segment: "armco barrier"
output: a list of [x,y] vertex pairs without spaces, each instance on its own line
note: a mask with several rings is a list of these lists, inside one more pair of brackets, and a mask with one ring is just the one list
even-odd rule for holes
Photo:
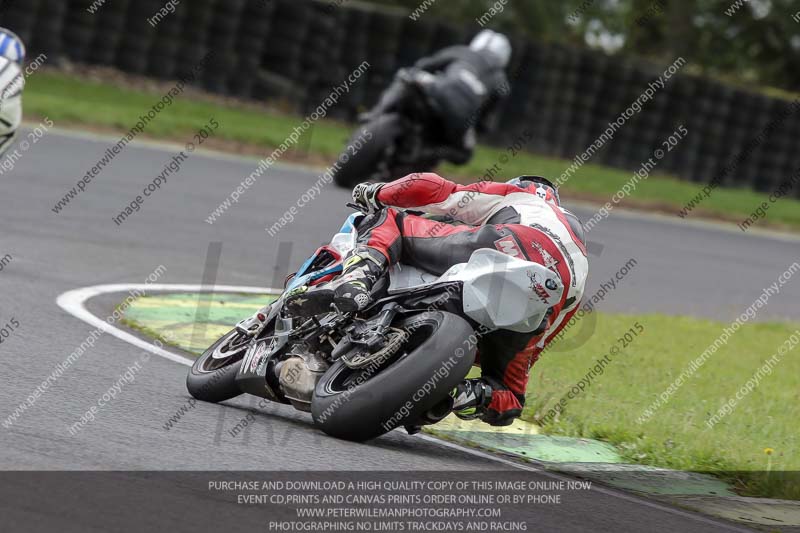
[[[167,2],[163,0],[28,0],[6,0],[0,3],[0,23],[16,31],[28,44],[32,57],[43,51],[54,65],[59,57],[88,64],[112,65],[126,71],[167,79],[183,76],[211,49],[216,53],[197,83],[214,92],[258,99],[279,100],[302,111],[311,107],[366,58],[372,67],[331,112],[332,117],[350,119],[374,103],[397,69],[450,44],[465,43],[480,27],[457,26],[428,15],[414,22],[402,11],[333,0],[185,0],[155,25],[148,22]],[[690,132],[679,148],[660,160],[659,169],[699,183],[717,179],[724,185],[769,191],[800,168],[800,151],[796,147],[800,132],[800,111],[769,127],[790,103],[680,72],[589,160],[634,171],[677,126],[684,125]],[[511,96],[499,106],[498,127],[484,137],[485,142],[502,146],[525,130],[532,132],[530,150],[571,160],[588,148],[666,67],[555,44],[539,43],[517,35],[512,38],[515,51],[509,70]],[[800,197],[800,187],[792,192]]]

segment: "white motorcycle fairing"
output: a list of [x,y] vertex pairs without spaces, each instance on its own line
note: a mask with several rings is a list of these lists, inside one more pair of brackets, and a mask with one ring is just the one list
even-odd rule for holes
[[455,281],[463,282],[462,297],[464,313],[477,322],[491,329],[504,329],[519,332],[532,332],[538,328],[550,308],[559,303],[563,295],[564,288],[557,274],[542,265],[513,257],[493,249],[485,248],[474,251],[468,262],[455,265],[438,277],[408,265],[398,264],[390,269],[390,294],[404,289],[420,287]]

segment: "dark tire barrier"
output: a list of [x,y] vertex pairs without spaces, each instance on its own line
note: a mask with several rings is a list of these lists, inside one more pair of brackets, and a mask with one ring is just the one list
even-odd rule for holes
[[[32,43],[34,35],[34,28],[38,20],[42,20],[38,12],[41,0],[26,0],[24,1],[4,2],[0,4],[0,8],[2,15],[0,19],[1,25],[10,29],[16,33],[25,43]],[[64,15],[62,12],[61,16],[63,19]]]
[[[27,41],[28,49],[37,50],[47,55],[51,61],[60,56],[64,47],[61,35],[68,5],[61,0],[40,0],[38,10],[31,22],[33,29],[32,41]],[[3,24],[11,25],[3,19]]]
[[236,57],[235,75],[233,79],[229,81],[229,92],[236,96],[249,98],[254,97],[254,90],[257,81],[262,58],[264,54],[266,42],[265,36],[269,34],[273,20],[272,16],[276,5],[272,2],[247,2],[243,10],[241,25],[234,44],[234,53]]
[[131,0],[120,0],[113,2],[108,2],[101,11],[92,16],[98,17],[98,22],[95,31],[92,45],[89,51],[89,60],[92,64],[107,65],[117,65],[117,56],[125,31],[127,14]]
[[211,40],[209,33],[212,19],[215,0],[194,0],[184,3],[178,8],[185,11],[183,27],[181,31],[180,46],[177,54],[176,77],[184,78],[188,76],[199,62],[208,54],[209,50],[207,43]]

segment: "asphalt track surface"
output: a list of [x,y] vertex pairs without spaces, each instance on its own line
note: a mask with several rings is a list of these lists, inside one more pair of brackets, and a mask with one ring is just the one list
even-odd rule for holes
[[[52,131],[20,160],[13,171],[0,177],[0,257],[10,254],[14,259],[0,271],[0,324],[16,319],[20,325],[0,347],[4,375],[0,392],[3,420],[64,358],[84,341],[92,328],[56,307],[55,298],[67,290],[104,283],[141,283],[159,264],[168,268],[158,283],[201,283],[210,243],[223,243],[217,284],[271,286],[279,242],[293,243],[292,267],[332,235],[347,213],[348,192],[329,186],[274,238],[264,231],[318,179],[315,170],[283,166],[274,168],[212,226],[203,219],[255,168],[254,160],[197,152],[121,227],[111,221],[168,163],[175,149],[139,144],[128,148],[58,215],[50,209],[103,154],[111,140]],[[282,406],[266,407],[254,428],[235,438],[226,433],[255,402],[239,398],[222,406],[199,404],[168,432],[162,425],[188,399],[184,384],[187,367],[153,356],[136,379],[85,428],[73,437],[68,430],[142,351],[106,334],[9,428],[1,427],[0,468],[4,470],[427,470],[504,471],[514,466],[397,431],[364,445],[333,440],[310,427],[310,416]],[[734,318],[796,259],[797,241],[742,234],[711,226],[616,212],[591,232],[590,240],[603,245],[601,254],[592,256],[590,295],[631,257],[639,263],[599,307],[611,311],[682,313],[726,320]],[[538,513],[541,531],[724,531],[732,526],[687,512],[669,510],[614,491],[596,490],[571,494],[567,502]],[[786,285],[759,318],[798,318],[799,283]],[[3,512],[19,520],[40,520],[41,511],[4,497]],[[189,494],[179,505],[202,506],[202,496]],[[2,493],[14,493],[13,487],[4,482]],[[531,479],[549,479],[531,471]]]

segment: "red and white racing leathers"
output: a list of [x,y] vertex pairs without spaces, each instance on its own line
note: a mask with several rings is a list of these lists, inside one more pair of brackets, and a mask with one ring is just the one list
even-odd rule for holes
[[[497,425],[510,424],[522,411],[529,371],[545,347],[559,332],[577,310],[583,295],[588,272],[588,261],[579,221],[572,214],[560,207],[552,192],[535,188],[524,189],[509,184],[485,182],[459,186],[431,172],[410,175],[384,186],[377,195],[378,201],[389,208],[375,215],[378,219],[366,224],[368,228],[360,237],[361,244],[380,252],[392,263],[401,261],[439,275],[454,264],[467,261],[474,250],[493,247],[507,254],[544,265],[559,275],[566,290],[562,300],[552,309],[545,332],[537,334],[502,331],[489,333],[481,338],[478,347],[482,375],[493,387],[492,399],[482,420]],[[407,208],[434,215],[447,215],[464,224],[449,224],[406,213],[394,208]]]

